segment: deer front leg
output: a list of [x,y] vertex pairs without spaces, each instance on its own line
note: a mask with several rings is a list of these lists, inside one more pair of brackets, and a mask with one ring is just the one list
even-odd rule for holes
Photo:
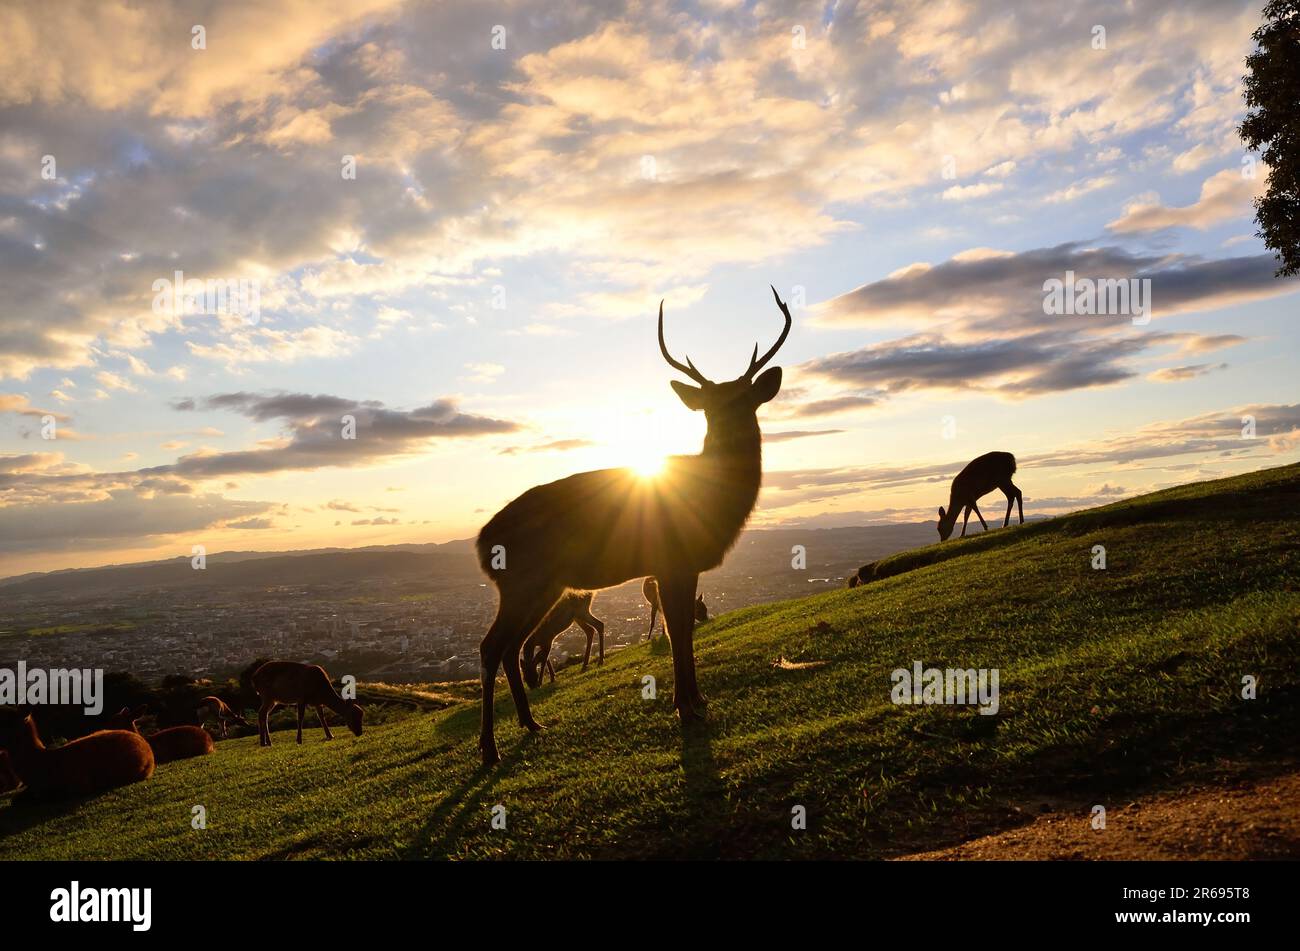
[[651,613],[649,626],[646,637],[647,640],[653,640],[654,629],[658,614],[658,605],[651,603]]
[[322,705],[317,705],[315,709],[318,715],[318,718],[323,729],[326,741],[334,739],[325,718],[324,710]]
[[674,671],[674,705],[683,723],[705,719],[707,705],[698,688],[693,650],[694,603],[699,575],[685,576],[659,579],[662,608],[673,657]]
[[978,508],[977,504],[972,504],[973,510],[980,522],[984,531],[988,532],[988,526]]
[[302,735],[306,706],[304,702],[297,703],[297,744],[302,745]]
[[972,506],[966,506],[965,510],[962,530],[960,534],[962,538],[966,533],[967,526]]
[[258,712],[260,745],[268,747],[271,746],[271,741],[269,727],[269,715],[274,711],[276,704],[272,701],[268,700],[263,702]]

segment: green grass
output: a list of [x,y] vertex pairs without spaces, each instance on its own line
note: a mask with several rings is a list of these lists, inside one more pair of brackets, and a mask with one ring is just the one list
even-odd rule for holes
[[[491,772],[477,767],[477,703],[463,699],[436,713],[419,712],[326,744],[315,727],[300,748],[283,732],[269,751],[250,738],[220,743],[214,757],[162,766],[152,780],[75,806],[0,807],[0,855],[29,858],[824,857],[881,857],[952,842],[1014,822],[1011,804],[1036,795],[1107,804],[1139,789],[1159,789],[1236,770],[1266,771],[1296,754],[1300,704],[1300,465],[1171,490],[1066,517],[936,545],[887,560],[892,570],[865,586],[734,612],[703,625],[697,636],[698,678],[711,703],[708,725],[684,731],[673,716],[668,652],[636,646],[584,674],[572,667],[532,695],[535,716],[550,729],[534,737],[517,728],[507,690],[497,706],[497,734],[504,762]],[[1001,713],[982,717],[969,708],[893,705],[889,672],[916,660],[933,667],[999,668]],[[779,658],[826,663],[800,671],[772,667]],[[1258,677],[1258,700],[1241,699],[1241,677]],[[208,829],[191,830],[191,806],[206,806]],[[641,677],[657,677],[658,700],[641,699]],[[791,807],[806,806],[808,828],[791,830]],[[1093,545],[1107,548],[1107,570],[1090,568]],[[506,806],[507,830],[492,829],[491,809]]]

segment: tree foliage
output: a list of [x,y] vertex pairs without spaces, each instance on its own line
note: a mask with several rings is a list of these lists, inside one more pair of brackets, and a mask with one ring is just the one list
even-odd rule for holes
[[1238,132],[1249,149],[1258,152],[1271,171],[1267,191],[1255,201],[1259,235],[1281,263],[1275,275],[1283,278],[1300,272],[1300,0],[1269,0],[1263,11],[1264,23],[1252,34],[1257,48],[1246,60],[1249,72],[1244,79],[1244,98],[1249,111]]

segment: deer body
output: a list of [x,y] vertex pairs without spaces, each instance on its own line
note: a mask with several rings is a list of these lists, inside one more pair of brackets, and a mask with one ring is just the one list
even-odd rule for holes
[[[651,608],[650,622],[647,633],[647,639],[652,639],[658,614],[662,611],[658,585],[655,577],[646,577],[643,582],[642,590],[643,596]],[[709,618],[708,609],[703,597],[700,595],[696,597],[694,608],[695,622],[706,622]]]
[[[144,738],[153,752],[156,764],[211,754],[215,749],[212,737],[200,726],[185,725],[163,729]],[[144,713],[143,707],[133,712],[124,707],[108,721],[110,729],[120,729],[143,735],[136,722]]]
[[136,733],[123,730],[108,730],[96,732],[72,741],[53,750],[44,746],[33,718],[29,715],[8,731],[1,743],[7,751],[10,768],[33,796],[88,796],[149,778],[154,773],[154,755],[148,743]]
[[529,686],[534,688],[540,685],[543,672],[549,671],[551,682],[555,680],[554,668],[549,659],[550,650],[555,639],[575,623],[586,633],[586,648],[584,653],[582,669],[587,670],[594,639],[599,636],[599,663],[603,665],[605,624],[590,612],[593,591],[574,591],[566,594],[551,610],[528,638],[523,649],[523,671],[525,680]]
[[658,477],[647,480],[630,469],[609,469],[583,473],[528,490],[497,513],[481,531],[476,542],[481,567],[499,590],[498,613],[480,646],[483,697],[480,748],[484,766],[500,761],[494,738],[493,705],[496,671],[503,665],[521,727],[534,731],[541,729],[531,715],[520,665],[520,648],[555,604],[567,591],[607,588],[639,576],[656,576],[673,653],[674,705],[684,722],[704,717],[705,703],[696,682],[693,648],[694,603],[699,573],[717,566],[736,539],[756,501],[761,481],[761,436],[756,417],[757,407],[777,395],[782,373],[775,367],[752,379],[784,341],[793,320],[777,296],[786,324],[779,340],[760,361],[757,346],[745,375],[721,384],[706,380],[688,359],[686,366],[672,359],[664,342],[662,304],[659,317],[659,348],[669,364],[701,384],[697,388],[674,380],[673,389],[689,409],[705,412],[708,429],[700,455],[671,457]]
[[971,461],[953,480],[948,508],[940,507],[938,529],[941,540],[947,540],[952,533],[959,511],[966,509],[961,535],[964,537],[970,514],[974,511],[986,532],[988,526],[978,508],[976,500],[999,488],[1006,497],[1008,502],[1004,528],[1009,524],[1013,503],[1019,506],[1020,524],[1024,523],[1022,494],[1010,479],[1017,469],[1015,457],[1008,452],[989,452]]
[[217,720],[220,734],[223,740],[227,738],[227,723],[234,723],[246,727],[251,726],[246,719],[232,710],[226,703],[216,696],[207,696],[202,698],[197,712],[202,721],[212,717]]
[[259,726],[260,746],[271,746],[269,716],[280,705],[295,705],[297,709],[297,743],[302,744],[302,729],[306,708],[311,705],[316,711],[327,740],[334,738],[324,717],[324,708],[328,707],[343,717],[352,733],[357,736],[362,735],[363,707],[355,701],[343,699],[335,690],[325,670],[321,666],[284,661],[271,661],[258,668],[252,676],[252,683],[261,701],[259,712]]

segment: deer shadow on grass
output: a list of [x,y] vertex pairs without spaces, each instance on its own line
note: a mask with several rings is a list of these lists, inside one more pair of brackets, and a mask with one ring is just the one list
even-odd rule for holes
[[22,789],[0,796],[0,838],[24,832],[74,812],[98,798],[98,795],[76,797],[40,798],[30,797]]

